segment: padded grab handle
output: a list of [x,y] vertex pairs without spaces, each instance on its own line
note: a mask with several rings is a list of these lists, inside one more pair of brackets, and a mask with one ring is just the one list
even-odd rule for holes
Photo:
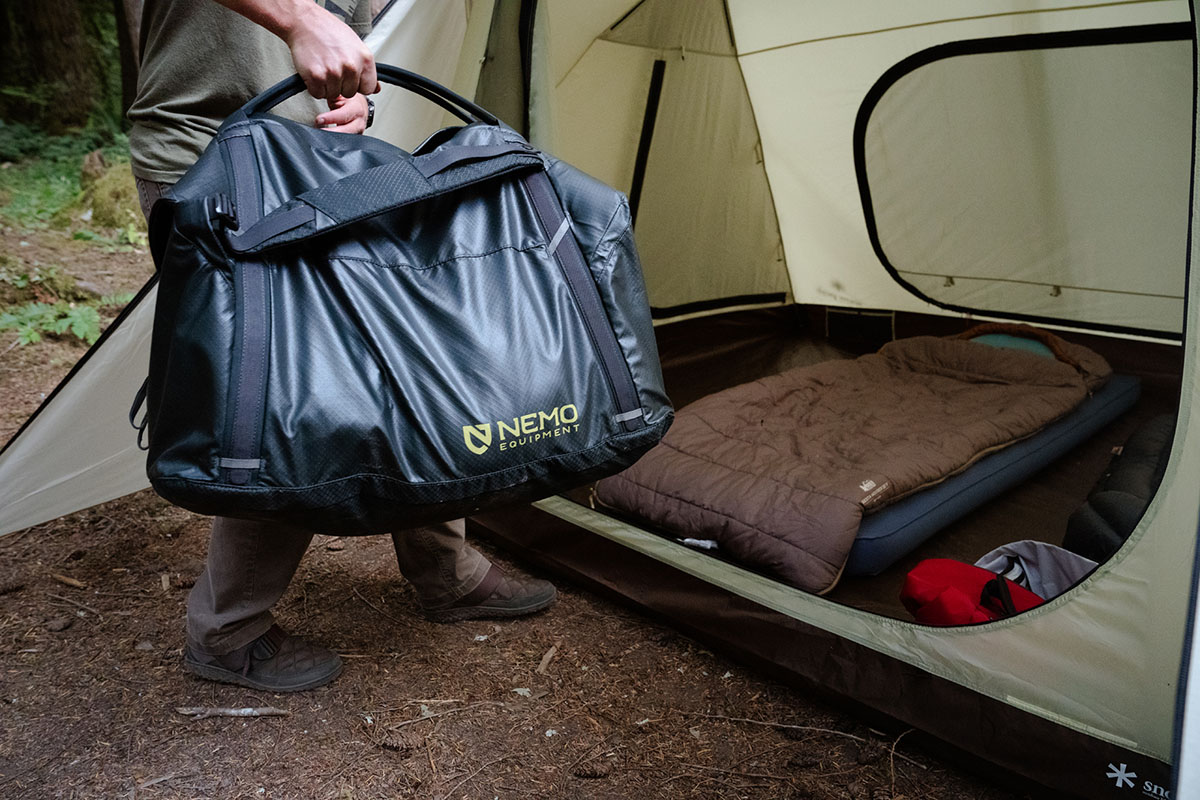
[[446,147],[417,158],[404,153],[396,160],[346,177],[302,193],[240,233],[227,233],[227,244],[233,252],[244,253],[318,234],[413,203],[513,172],[543,167],[542,155],[526,142],[511,142],[501,145]]
[[[499,120],[488,111],[441,85],[418,74],[388,64],[376,64],[377,74],[381,81],[406,89],[435,103],[467,123],[482,122],[492,125],[499,124]],[[306,90],[306,86],[299,75],[293,75],[261,93],[242,106],[230,119],[243,119],[270,109],[287,99]]]

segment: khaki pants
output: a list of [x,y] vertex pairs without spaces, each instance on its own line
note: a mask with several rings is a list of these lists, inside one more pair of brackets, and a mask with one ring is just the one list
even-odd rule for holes
[[[221,655],[249,643],[268,630],[274,621],[271,610],[288,586],[313,535],[308,531],[279,525],[221,517],[214,519],[205,568],[188,597],[187,633],[190,646],[209,655]],[[424,607],[436,607],[450,604],[478,586],[486,575],[491,563],[465,542],[463,520],[393,533],[392,538],[401,572],[412,585]]]
[[[286,526],[220,517],[214,519],[205,569],[188,597],[187,632],[190,646],[209,655],[222,655],[249,643],[267,631],[274,621],[271,610],[288,586],[313,536],[311,532]],[[491,563],[465,541],[465,523],[461,520],[391,534],[401,574],[412,583],[423,606],[432,608],[447,605],[471,592],[484,580]],[[147,218],[154,202],[168,193],[171,185],[136,179],[140,203]]]

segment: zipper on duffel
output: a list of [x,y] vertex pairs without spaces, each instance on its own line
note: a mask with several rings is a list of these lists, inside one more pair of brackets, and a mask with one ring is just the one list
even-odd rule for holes
[[602,369],[618,411],[614,418],[626,431],[636,431],[646,424],[634,382],[580,247],[570,227],[569,221],[545,171],[539,170],[522,178],[549,243],[548,248],[561,270],[582,317],[585,328],[600,359]]

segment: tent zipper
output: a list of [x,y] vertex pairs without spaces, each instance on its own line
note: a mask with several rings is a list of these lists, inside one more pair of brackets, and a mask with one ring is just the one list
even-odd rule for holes
[[627,433],[646,426],[643,412],[632,377],[604,308],[602,300],[564,210],[546,172],[540,169],[521,178],[548,241],[548,249],[561,270],[601,364],[611,394],[617,408],[614,419]]

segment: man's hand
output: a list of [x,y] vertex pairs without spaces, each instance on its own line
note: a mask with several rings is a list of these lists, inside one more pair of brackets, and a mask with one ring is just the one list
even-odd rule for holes
[[365,132],[368,112],[366,97],[360,93],[348,98],[341,96],[328,101],[330,111],[322,113],[316,118],[316,126],[339,132],[359,134]]
[[305,12],[298,15],[289,29],[281,36],[290,48],[294,64],[310,93],[316,98],[329,100],[331,104],[338,98],[378,92],[379,87],[373,54],[348,26],[310,0],[305,0],[307,4]]
[[380,90],[373,55],[349,26],[310,0],[215,0],[275,34],[288,45],[295,66],[310,93],[316,98],[334,101],[340,96],[351,97],[358,93],[371,94]]

